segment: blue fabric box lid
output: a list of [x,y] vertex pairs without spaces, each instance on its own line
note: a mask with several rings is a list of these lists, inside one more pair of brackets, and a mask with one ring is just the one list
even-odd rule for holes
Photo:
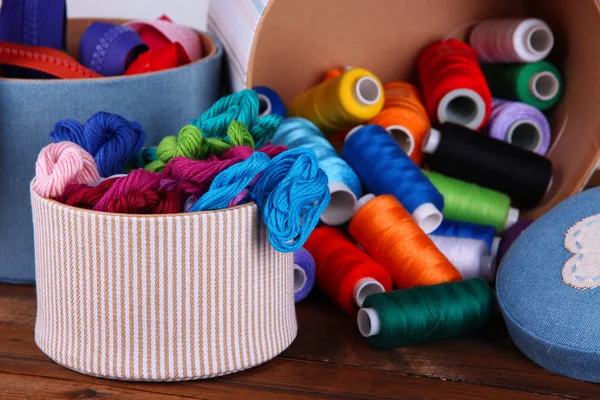
[[497,296],[511,337],[523,353],[540,366],[559,374],[576,379],[600,383],[600,188],[586,191],[564,201],[538,220],[522,233],[505,256],[499,269],[497,280]]

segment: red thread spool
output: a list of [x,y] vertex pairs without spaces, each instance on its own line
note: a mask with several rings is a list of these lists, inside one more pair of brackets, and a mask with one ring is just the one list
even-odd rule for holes
[[433,124],[451,122],[462,125],[474,130],[481,128],[489,118],[492,98],[487,82],[479,65],[475,51],[465,43],[454,39],[438,41],[425,48],[421,53],[418,60],[418,72],[425,100],[426,109]]
[[321,289],[347,313],[354,315],[368,295],[391,290],[392,284],[391,278],[387,270],[380,265],[360,249],[343,233],[337,229],[329,227],[318,227],[313,232],[304,246],[312,255],[316,264],[316,276],[317,282]]

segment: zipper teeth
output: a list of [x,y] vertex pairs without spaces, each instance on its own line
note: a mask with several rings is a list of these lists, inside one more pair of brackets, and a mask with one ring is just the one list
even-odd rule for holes
[[38,0],[24,0],[24,11],[23,15],[22,36],[23,44],[36,46],[38,43],[37,25],[38,13]]
[[76,71],[80,75],[84,77],[91,77],[92,75],[89,71],[85,70],[80,64],[72,62],[72,61],[58,57],[50,56],[44,53],[13,49],[0,46],[0,55],[5,54],[12,57],[25,58],[52,64],[61,65],[73,71]]

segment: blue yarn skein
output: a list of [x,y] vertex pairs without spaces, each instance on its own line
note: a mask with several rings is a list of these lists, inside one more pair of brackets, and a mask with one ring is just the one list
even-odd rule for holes
[[391,135],[383,127],[376,125],[367,125],[356,128],[347,135],[342,152],[343,156],[355,170],[368,189],[376,195],[391,194],[397,198],[427,234],[437,229],[443,218],[441,213],[444,205],[444,200],[442,196],[420,169],[399,146]]
[[136,121],[129,121],[118,115],[105,112],[99,112],[90,117],[86,123],[84,129],[84,134],[87,145],[86,149],[94,158],[97,164],[101,177],[107,177],[116,174],[120,174],[124,172],[124,166],[136,156],[142,147],[145,140],[145,133],[142,127]]
[[492,256],[496,257],[500,242],[500,238],[496,236],[497,232],[495,227],[493,226],[460,221],[445,218],[437,229],[431,233],[432,235],[463,238],[478,239],[485,242]]
[[205,194],[201,196],[190,210],[192,212],[221,209],[228,207],[229,202],[242,192],[245,188],[249,186],[256,176],[262,171],[270,165],[270,157],[264,153],[259,152],[255,152],[247,159],[228,168],[217,175],[211,184],[209,189]]
[[284,118],[287,118],[287,109],[283,101],[277,92],[270,88],[265,86],[259,86],[252,88],[257,94],[259,98],[259,116],[274,115],[278,115]]
[[270,165],[262,172],[250,191],[251,196],[263,213],[263,219],[269,230],[269,239],[274,248],[282,252],[291,252],[301,247],[317,224],[321,215],[330,201],[327,176],[318,166],[318,160],[314,152],[305,148],[296,148],[283,153],[272,159]]
[[321,131],[310,121],[303,118],[289,118],[284,120],[272,139],[272,143],[276,145],[284,145],[290,148],[304,147],[313,150],[319,160],[319,166],[328,177],[331,196],[331,201],[321,217],[321,221],[329,225],[340,225],[351,219],[356,200],[362,196],[362,187],[359,177],[345,160],[341,158],[334,148]]
[[250,89],[244,89],[244,90],[222,98],[215,103],[199,118],[191,121],[191,124],[199,128],[202,132],[204,137],[213,138],[225,138],[227,135],[227,129],[232,121],[236,120],[244,124],[248,129],[254,139],[256,148],[260,148],[270,140],[281,123],[282,117],[275,115],[268,115],[259,118],[259,101],[256,92]]
[[53,132],[50,133],[50,137],[55,143],[66,141],[72,142],[87,150],[87,145],[84,134],[84,127],[79,121],[71,119],[59,120],[55,125]]

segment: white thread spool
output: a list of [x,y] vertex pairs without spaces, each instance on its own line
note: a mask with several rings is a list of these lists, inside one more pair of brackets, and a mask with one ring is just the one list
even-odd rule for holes
[[340,225],[350,220],[354,214],[353,210],[357,200],[355,194],[349,189],[347,185],[342,182],[329,182],[328,186],[331,195],[330,202],[320,217],[321,221],[327,225],[334,226]]
[[364,106],[370,106],[376,104],[380,99],[382,95],[382,88],[378,82],[373,78],[369,76],[366,76],[359,78],[354,87],[354,91],[355,99]]
[[430,235],[429,237],[436,246],[457,269],[461,274],[463,279],[482,278],[491,282],[495,278],[496,264],[495,258],[489,255],[487,246],[484,241],[476,239]]
[[533,18],[527,19],[508,19],[491,19],[480,22],[473,29],[469,38],[469,43],[473,48],[482,62],[535,62],[544,59],[552,50],[554,43],[554,38],[552,32],[546,23],[538,19]]
[[360,332],[364,337],[368,337],[377,335],[380,331],[380,319],[378,314],[376,310],[372,308],[362,308],[358,311],[357,318],[357,324]]
[[355,285],[353,291],[353,300],[358,307],[362,307],[363,304],[367,297],[372,294],[381,293],[385,292],[385,289],[381,283],[373,278],[367,277],[359,280]]
[[449,92],[442,98],[437,107],[437,115],[440,123],[449,122],[464,126],[474,130],[478,128],[482,123],[486,114],[486,105],[482,97],[476,92],[470,89],[460,88]]

